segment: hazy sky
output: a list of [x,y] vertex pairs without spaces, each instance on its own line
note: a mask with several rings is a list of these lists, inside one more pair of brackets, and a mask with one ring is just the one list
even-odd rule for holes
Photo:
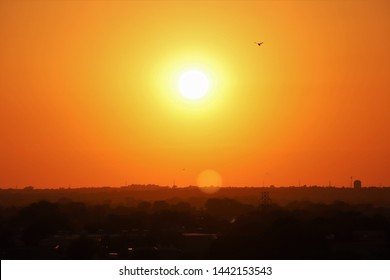
[[[28,185],[40,187],[123,185],[134,183],[171,185],[174,181],[180,186],[196,184],[198,175],[205,169],[212,169],[219,174],[224,186],[298,185],[307,184],[349,186],[350,175],[362,180],[364,185],[390,185],[390,128],[390,1],[119,1],[5,1],[0,1],[0,187],[22,187]],[[196,101],[184,100],[177,87],[179,76],[188,69],[199,69],[209,78],[210,88],[205,98]],[[255,41],[264,41],[263,46],[256,46]]]

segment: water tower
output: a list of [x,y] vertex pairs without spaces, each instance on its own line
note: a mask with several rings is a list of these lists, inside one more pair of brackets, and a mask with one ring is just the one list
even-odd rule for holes
[[362,182],[359,180],[354,180],[353,184],[353,188],[356,189],[361,189],[362,185]]

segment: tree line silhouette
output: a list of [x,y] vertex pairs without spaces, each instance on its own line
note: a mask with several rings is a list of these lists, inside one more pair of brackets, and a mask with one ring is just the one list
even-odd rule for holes
[[295,201],[283,206],[272,203],[267,208],[243,203],[231,198],[208,198],[200,208],[185,202],[170,203],[164,200],[148,201],[141,201],[135,206],[100,204],[89,204],[67,200],[58,202],[39,201],[24,207],[4,206],[0,208],[0,246],[2,259],[390,259],[390,208],[364,204],[351,205],[340,201],[328,204],[305,201]]

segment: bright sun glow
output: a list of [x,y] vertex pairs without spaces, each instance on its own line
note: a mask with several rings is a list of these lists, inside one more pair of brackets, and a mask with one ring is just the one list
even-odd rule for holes
[[205,96],[209,88],[209,82],[207,76],[203,72],[196,70],[190,70],[183,73],[180,77],[178,85],[181,93],[185,98],[193,100],[199,99]]

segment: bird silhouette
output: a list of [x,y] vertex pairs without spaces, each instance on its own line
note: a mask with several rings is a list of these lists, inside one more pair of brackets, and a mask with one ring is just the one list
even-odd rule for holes
[[256,45],[260,46],[264,43],[262,42],[255,42],[255,44],[258,44]]

